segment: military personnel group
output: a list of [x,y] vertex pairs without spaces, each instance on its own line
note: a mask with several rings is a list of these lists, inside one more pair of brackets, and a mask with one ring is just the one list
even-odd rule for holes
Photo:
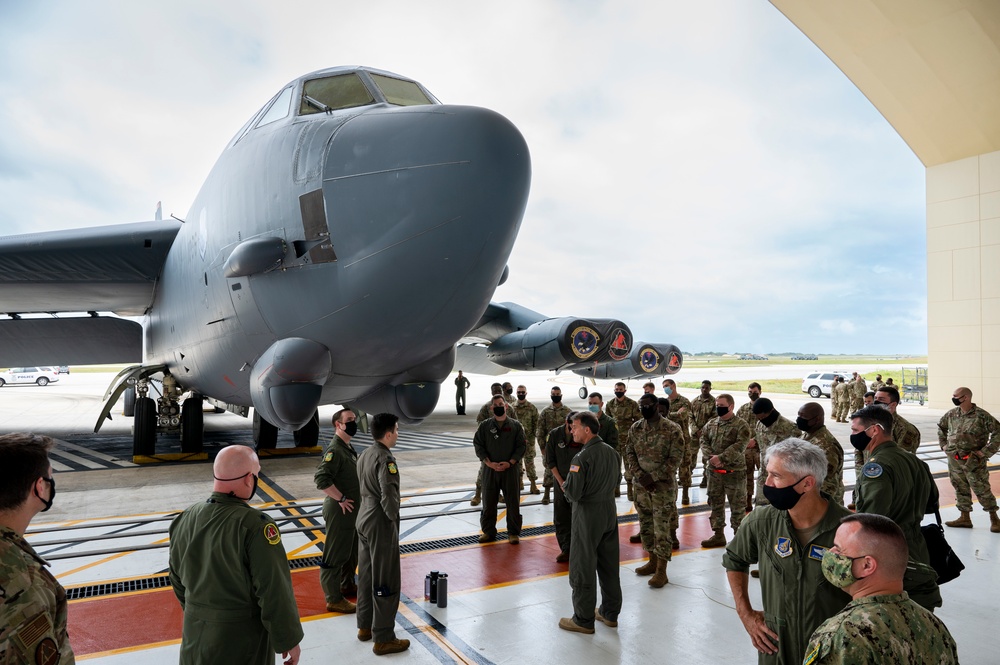
[[[895,387],[855,376],[850,382],[836,381],[832,391],[834,420],[850,423],[858,479],[850,505],[844,507],[843,448],[825,426],[826,411],[818,402],[803,403],[794,422],[780,414],[755,381],[748,386],[749,402],[735,411],[731,394],[713,395],[707,380],[694,400],[680,395],[672,378],[662,380],[663,398],[649,382],[636,402],[619,382],[607,404],[600,393],[589,394],[587,411],[571,412],[556,386],[541,413],[527,398],[526,387],[494,384],[492,399],[482,407],[473,445],[481,464],[473,505],[482,504],[480,543],[497,540],[498,503],[506,501],[507,543],[518,545],[522,526],[519,503],[526,473],[530,492],[553,504],[553,523],[560,552],[555,561],[568,564],[573,614],[557,622],[563,630],[592,635],[597,622],[616,628],[622,605],[617,508],[623,469],[626,491],[639,516],[639,530],[629,539],[642,545],[649,558],[635,570],[654,590],[668,584],[667,565],[678,546],[678,499],[686,506],[699,451],[713,535],[700,543],[705,548],[726,548],[721,558],[739,616],[762,663],[957,663],[957,645],[933,611],[943,602],[920,526],[924,514],[937,508],[937,488],[925,463],[915,455],[921,434],[895,411],[901,397]],[[230,445],[215,458],[213,493],[178,516],[170,526],[170,580],[184,613],[180,663],[271,663],[279,653],[284,663],[297,664],[303,635],[280,531],[271,517],[249,506],[261,466],[252,448]],[[344,409],[333,415],[335,434],[315,472],[316,487],[323,492],[326,532],[319,580],[330,612],[356,613],[359,641],[373,640],[376,656],[405,651],[410,644],[393,633],[400,594],[399,533],[400,471],[392,452],[399,430],[397,417],[381,413],[371,419],[374,444],[359,455],[350,442],[357,432],[356,414]],[[32,517],[52,506],[56,489],[48,454],[51,438],[11,433],[0,437],[0,663],[74,663],[68,638],[66,593],[23,537]],[[972,492],[989,515],[992,533],[1000,533],[996,499],[990,488],[987,462],[1000,446],[1000,422],[972,402],[972,391],[963,387],[953,391],[954,406],[938,423],[939,445],[946,454],[960,516],[946,525],[971,529]],[[760,579],[763,610],[753,609],[748,591],[750,574]],[[462,414],[468,379],[458,376],[456,408]],[[536,439],[543,459],[541,489],[535,462]],[[727,499],[733,539],[725,536]]]

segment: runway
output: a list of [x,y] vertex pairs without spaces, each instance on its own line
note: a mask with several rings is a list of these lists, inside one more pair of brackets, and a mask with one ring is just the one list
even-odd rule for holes
[[[558,549],[551,531],[551,506],[541,506],[538,495],[521,495],[524,530],[520,546],[506,543],[502,511],[499,519],[500,539],[491,545],[478,545],[479,510],[468,505],[476,468],[470,444],[474,415],[486,396],[470,395],[470,417],[456,417],[445,399],[440,412],[417,428],[405,428],[397,455],[405,496],[401,530],[404,599],[397,615],[397,632],[414,642],[405,658],[421,663],[510,663],[534,659],[557,663],[658,662],[756,662],[756,656],[734,610],[721,561],[722,549],[702,550],[698,543],[710,534],[702,490],[692,490],[692,504],[681,515],[681,549],[667,568],[671,583],[657,591],[632,572],[641,560],[642,550],[626,541],[637,528],[630,503],[623,497],[619,502],[622,581],[625,603],[617,630],[598,625],[595,636],[573,634],[557,629],[558,618],[572,613],[565,565],[554,562]],[[88,448],[87,428],[95,412],[47,420],[64,443],[53,459],[70,468],[58,471],[59,495],[51,512],[37,517],[29,537],[70,593],[70,636],[79,659],[102,663],[175,663],[180,635],[180,608],[165,580],[167,526],[172,515],[210,492],[210,466],[205,463],[133,467],[111,447]],[[368,662],[372,646],[356,641],[354,617],[325,613],[316,565],[320,547],[319,493],[311,483],[316,456],[265,460],[258,502],[280,520],[305,633],[302,663]],[[945,604],[938,612],[956,638],[963,663],[992,663],[995,649],[990,624],[996,608],[992,591],[1000,581],[997,563],[1000,535],[989,533],[987,515],[974,512],[975,529],[948,529],[947,537],[968,567],[961,577],[942,588]],[[906,404],[902,412],[923,431],[922,455],[938,475],[944,468],[933,427],[942,412]],[[450,605],[442,610],[423,600],[423,578],[432,568],[450,574]],[[528,384],[529,399],[547,394],[553,376],[511,375],[509,380]],[[791,417],[808,396],[769,394],[778,409]],[[949,482],[939,477],[945,520],[956,516]],[[0,428],[24,417],[10,412],[9,393],[0,393]],[[582,406],[572,383],[562,382],[566,401],[573,409]],[[117,417],[106,438],[130,440]],[[830,422],[831,431],[847,445],[847,426]],[[39,410],[39,388],[23,398]],[[81,387],[68,381],[59,402]],[[750,583],[755,605],[760,606],[758,583]],[[490,377],[472,377],[485,392]],[[853,485],[853,467],[845,471],[845,483]],[[245,429],[217,436],[245,437]],[[230,414],[220,414],[226,422],[243,422]],[[1000,474],[992,473],[994,488],[1000,490]],[[610,396],[611,382],[596,387]]]

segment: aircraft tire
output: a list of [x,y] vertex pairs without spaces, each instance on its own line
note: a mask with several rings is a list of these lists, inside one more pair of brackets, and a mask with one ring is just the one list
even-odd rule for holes
[[133,429],[133,454],[151,456],[155,454],[156,426],[157,422],[156,403],[151,397],[136,399]]
[[203,451],[204,429],[203,398],[199,395],[194,395],[184,400],[181,406],[181,450],[185,453],[198,453]]
[[319,443],[320,428],[319,423],[319,414],[317,410],[308,423],[298,430],[293,433],[297,447],[316,447]]
[[277,427],[271,424],[259,416],[255,408],[253,420],[253,437],[256,449],[273,449],[277,447],[277,435],[278,431]]
[[135,410],[136,396],[135,387],[127,387],[123,394],[123,417],[134,417]]
[[584,386],[579,389],[578,393],[580,398],[583,399],[587,399],[589,393],[588,392],[587,388]]

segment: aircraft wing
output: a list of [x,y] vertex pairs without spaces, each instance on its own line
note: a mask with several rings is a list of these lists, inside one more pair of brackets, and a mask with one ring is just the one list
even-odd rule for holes
[[[153,299],[155,286],[165,260],[180,227],[180,222],[168,220],[0,237],[0,313],[11,317],[0,321],[0,366],[138,362],[142,360],[142,328],[137,322],[117,318],[96,316],[97,311],[110,311],[127,317],[145,314]],[[62,318],[21,318],[24,313],[92,312],[91,316]]]
[[142,315],[152,300],[155,283],[181,223],[170,220],[136,223],[0,237],[0,312],[10,314],[49,312],[112,311],[122,315]]

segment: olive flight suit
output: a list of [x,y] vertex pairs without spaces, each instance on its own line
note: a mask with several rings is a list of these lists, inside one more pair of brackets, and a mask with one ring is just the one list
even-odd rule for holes
[[329,496],[325,496],[322,509],[326,528],[326,536],[320,568],[320,580],[327,604],[337,603],[345,598],[342,589],[353,587],[358,553],[358,540],[356,526],[356,516],[360,501],[360,487],[357,475],[358,454],[350,444],[336,436],[326,450],[314,476],[317,488],[322,490],[334,485],[346,498],[354,501],[354,510],[345,513],[338,502]]

